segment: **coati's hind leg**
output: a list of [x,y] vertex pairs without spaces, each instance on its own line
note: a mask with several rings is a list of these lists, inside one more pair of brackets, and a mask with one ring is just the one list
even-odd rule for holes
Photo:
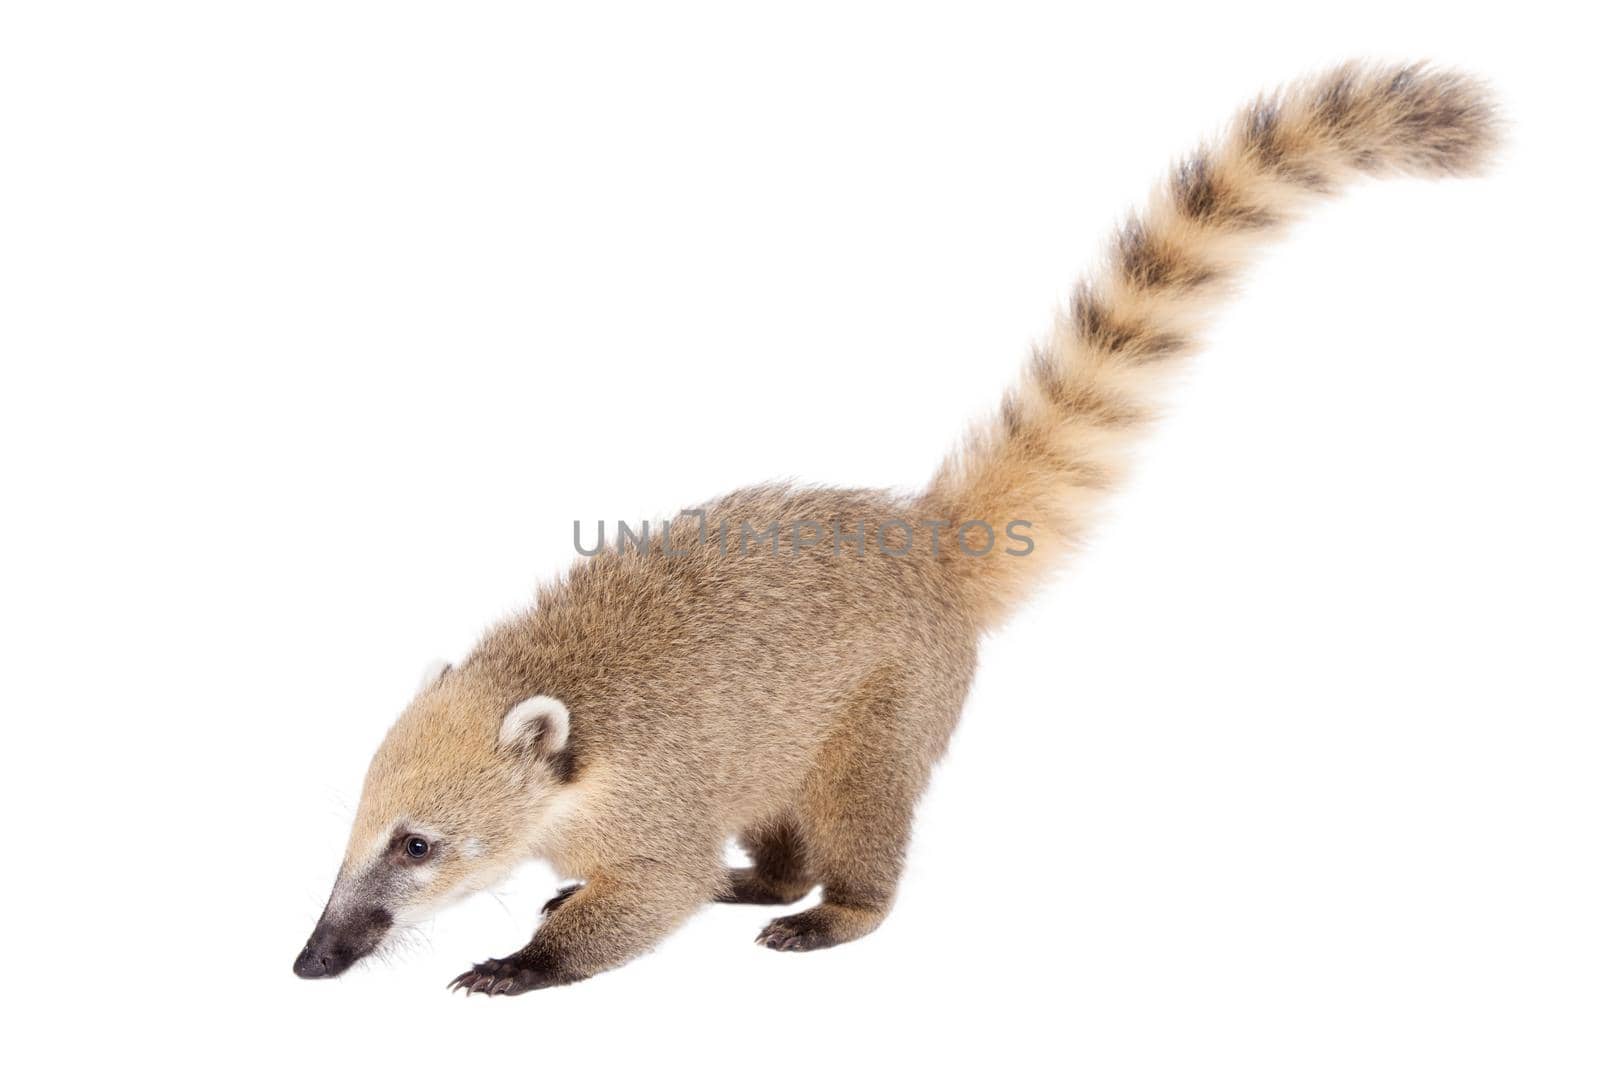
[[716,896],[717,902],[763,905],[791,904],[805,896],[816,883],[808,874],[803,842],[792,818],[783,818],[773,823],[753,828],[740,835],[740,844],[751,856],[752,866],[730,869],[727,888]]
[[[823,885],[823,901],[810,909],[774,920],[763,930],[756,943],[781,951],[804,951],[825,948],[859,938],[875,929],[888,914],[902,870],[915,804],[926,781],[935,749],[944,743],[911,726],[899,687],[883,677],[865,687],[820,753],[818,763],[804,786],[798,810],[809,872]],[[926,716],[929,709],[914,709]]]

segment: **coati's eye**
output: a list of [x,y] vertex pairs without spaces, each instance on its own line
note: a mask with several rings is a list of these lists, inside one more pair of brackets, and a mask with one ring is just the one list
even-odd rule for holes
[[421,860],[429,854],[430,848],[429,842],[418,836],[413,835],[406,839],[403,846],[407,855],[414,860]]

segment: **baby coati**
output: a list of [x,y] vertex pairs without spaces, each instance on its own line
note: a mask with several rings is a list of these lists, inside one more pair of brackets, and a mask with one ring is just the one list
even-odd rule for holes
[[[766,924],[758,943],[784,952],[823,949],[864,936],[884,921],[895,895],[917,801],[955,726],[973,673],[976,647],[1079,541],[1097,505],[1122,475],[1124,446],[1150,423],[1159,386],[1195,346],[1198,328],[1255,247],[1284,228],[1304,206],[1365,174],[1466,175],[1481,169],[1495,141],[1495,111],[1474,80],[1425,68],[1349,65],[1259,99],[1241,111],[1218,143],[1180,163],[1140,214],[1116,232],[1105,268],[1080,287],[1004,402],[917,494],[769,486],[740,490],[580,560],[565,578],[539,590],[534,608],[491,629],[461,664],[432,669],[375,754],[331,898],[293,969],[305,978],[336,976],[401,928],[450,901],[496,884],[527,859],[542,858],[576,884],[556,895],[528,945],[459,975],[452,988],[511,995],[586,978],[644,953],[706,902],[789,905],[821,886],[819,903]],[[730,837],[747,849],[751,865],[728,870],[722,856]]]

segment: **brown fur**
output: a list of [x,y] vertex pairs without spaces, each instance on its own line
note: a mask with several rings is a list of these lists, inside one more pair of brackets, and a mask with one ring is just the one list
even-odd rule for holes
[[929,506],[953,516],[999,523],[1021,515],[1036,521],[1038,550],[1021,561],[1003,556],[952,559],[969,601],[986,628],[998,622],[1077,541],[1122,468],[1123,450],[1154,412],[1151,402],[1176,359],[1194,349],[1199,329],[1251,252],[1309,204],[1361,174],[1453,175],[1474,173],[1486,163],[1496,141],[1497,121],[1486,91],[1469,78],[1420,66],[1379,67],[1350,64],[1258,100],[1241,112],[1217,145],[1189,157],[1155,192],[1143,216],[1134,218],[1119,233],[1104,271],[1083,285],[1003,408],[1002,417],[974,431],[965,447],[946,461],[927,493]]
[[[741,490],[706,506],[709,527],[781,528],[772,551],[724,552],[684,516],[643,551],[608,549],[541,591],[534,609],[491,630],[465,662],[419,696],[393,728],[372,764],[345,871],[360,869],[399,819],[427,823],[439,836],[438,874],[397,904],[404,915],[495,880],[521,859],[537,854],[584,885],[556,899],[530,944],[512,956],[480,965],[457,980],[465,989],[507,994],[586,977],[644,952],[704,902],[792,903],[820,884],[820,904],[769,924],[759,940],[781,950],[822,948],[864,935],[883,921],[895,894],[916,802],[957,721],[982,634],[998,624],[1080,537],[1095,506],[1120,477],[1123,445],[1148,422],[1162,377],[1195,343],[1197,328],[1248,251],[1314,199],[1360,173],[1457,174],[1477,169],[1493,144],[1494,120],[1482,91],[1466,78],[1422,69],[1349,66],[1263,99],[1243,111],[1217,146],[1186,161],[1117,236],[1105,271],[1081,288],[994,421],[978,429],[919,496],[778,486]],[[506,709],[535,693],[558,697],[571,711],[567,747],[541,757],[496,743]],[[1018,519],[1032,522],[1033,553],[968,555],[954,549],[955,527],[979,519],[999,532]],[[795,546],[793,522],[866,529],[866,549]],[[729,873],[720,858],[730,836],[743,841],[755,865]],[[923,521],[947,521],[939,554],[930,553]],[[919,531],[903,556],[877,551],[907,546],[900,521]]]

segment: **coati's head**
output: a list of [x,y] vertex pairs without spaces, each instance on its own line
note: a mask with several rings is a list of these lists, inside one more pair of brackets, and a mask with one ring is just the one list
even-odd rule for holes
[[415,699],[390,730],[370,765],[346,853],[327,904],[293,970],[302,978],[334,977],[379,946],[394,926],[416,922],[444,904],[501,881],[520,863],[532,858],[558,815],[570,773],[567,709],[560,700],[543,694],[519,699],[465,667],[456,671],[441,663],[429,670]]

